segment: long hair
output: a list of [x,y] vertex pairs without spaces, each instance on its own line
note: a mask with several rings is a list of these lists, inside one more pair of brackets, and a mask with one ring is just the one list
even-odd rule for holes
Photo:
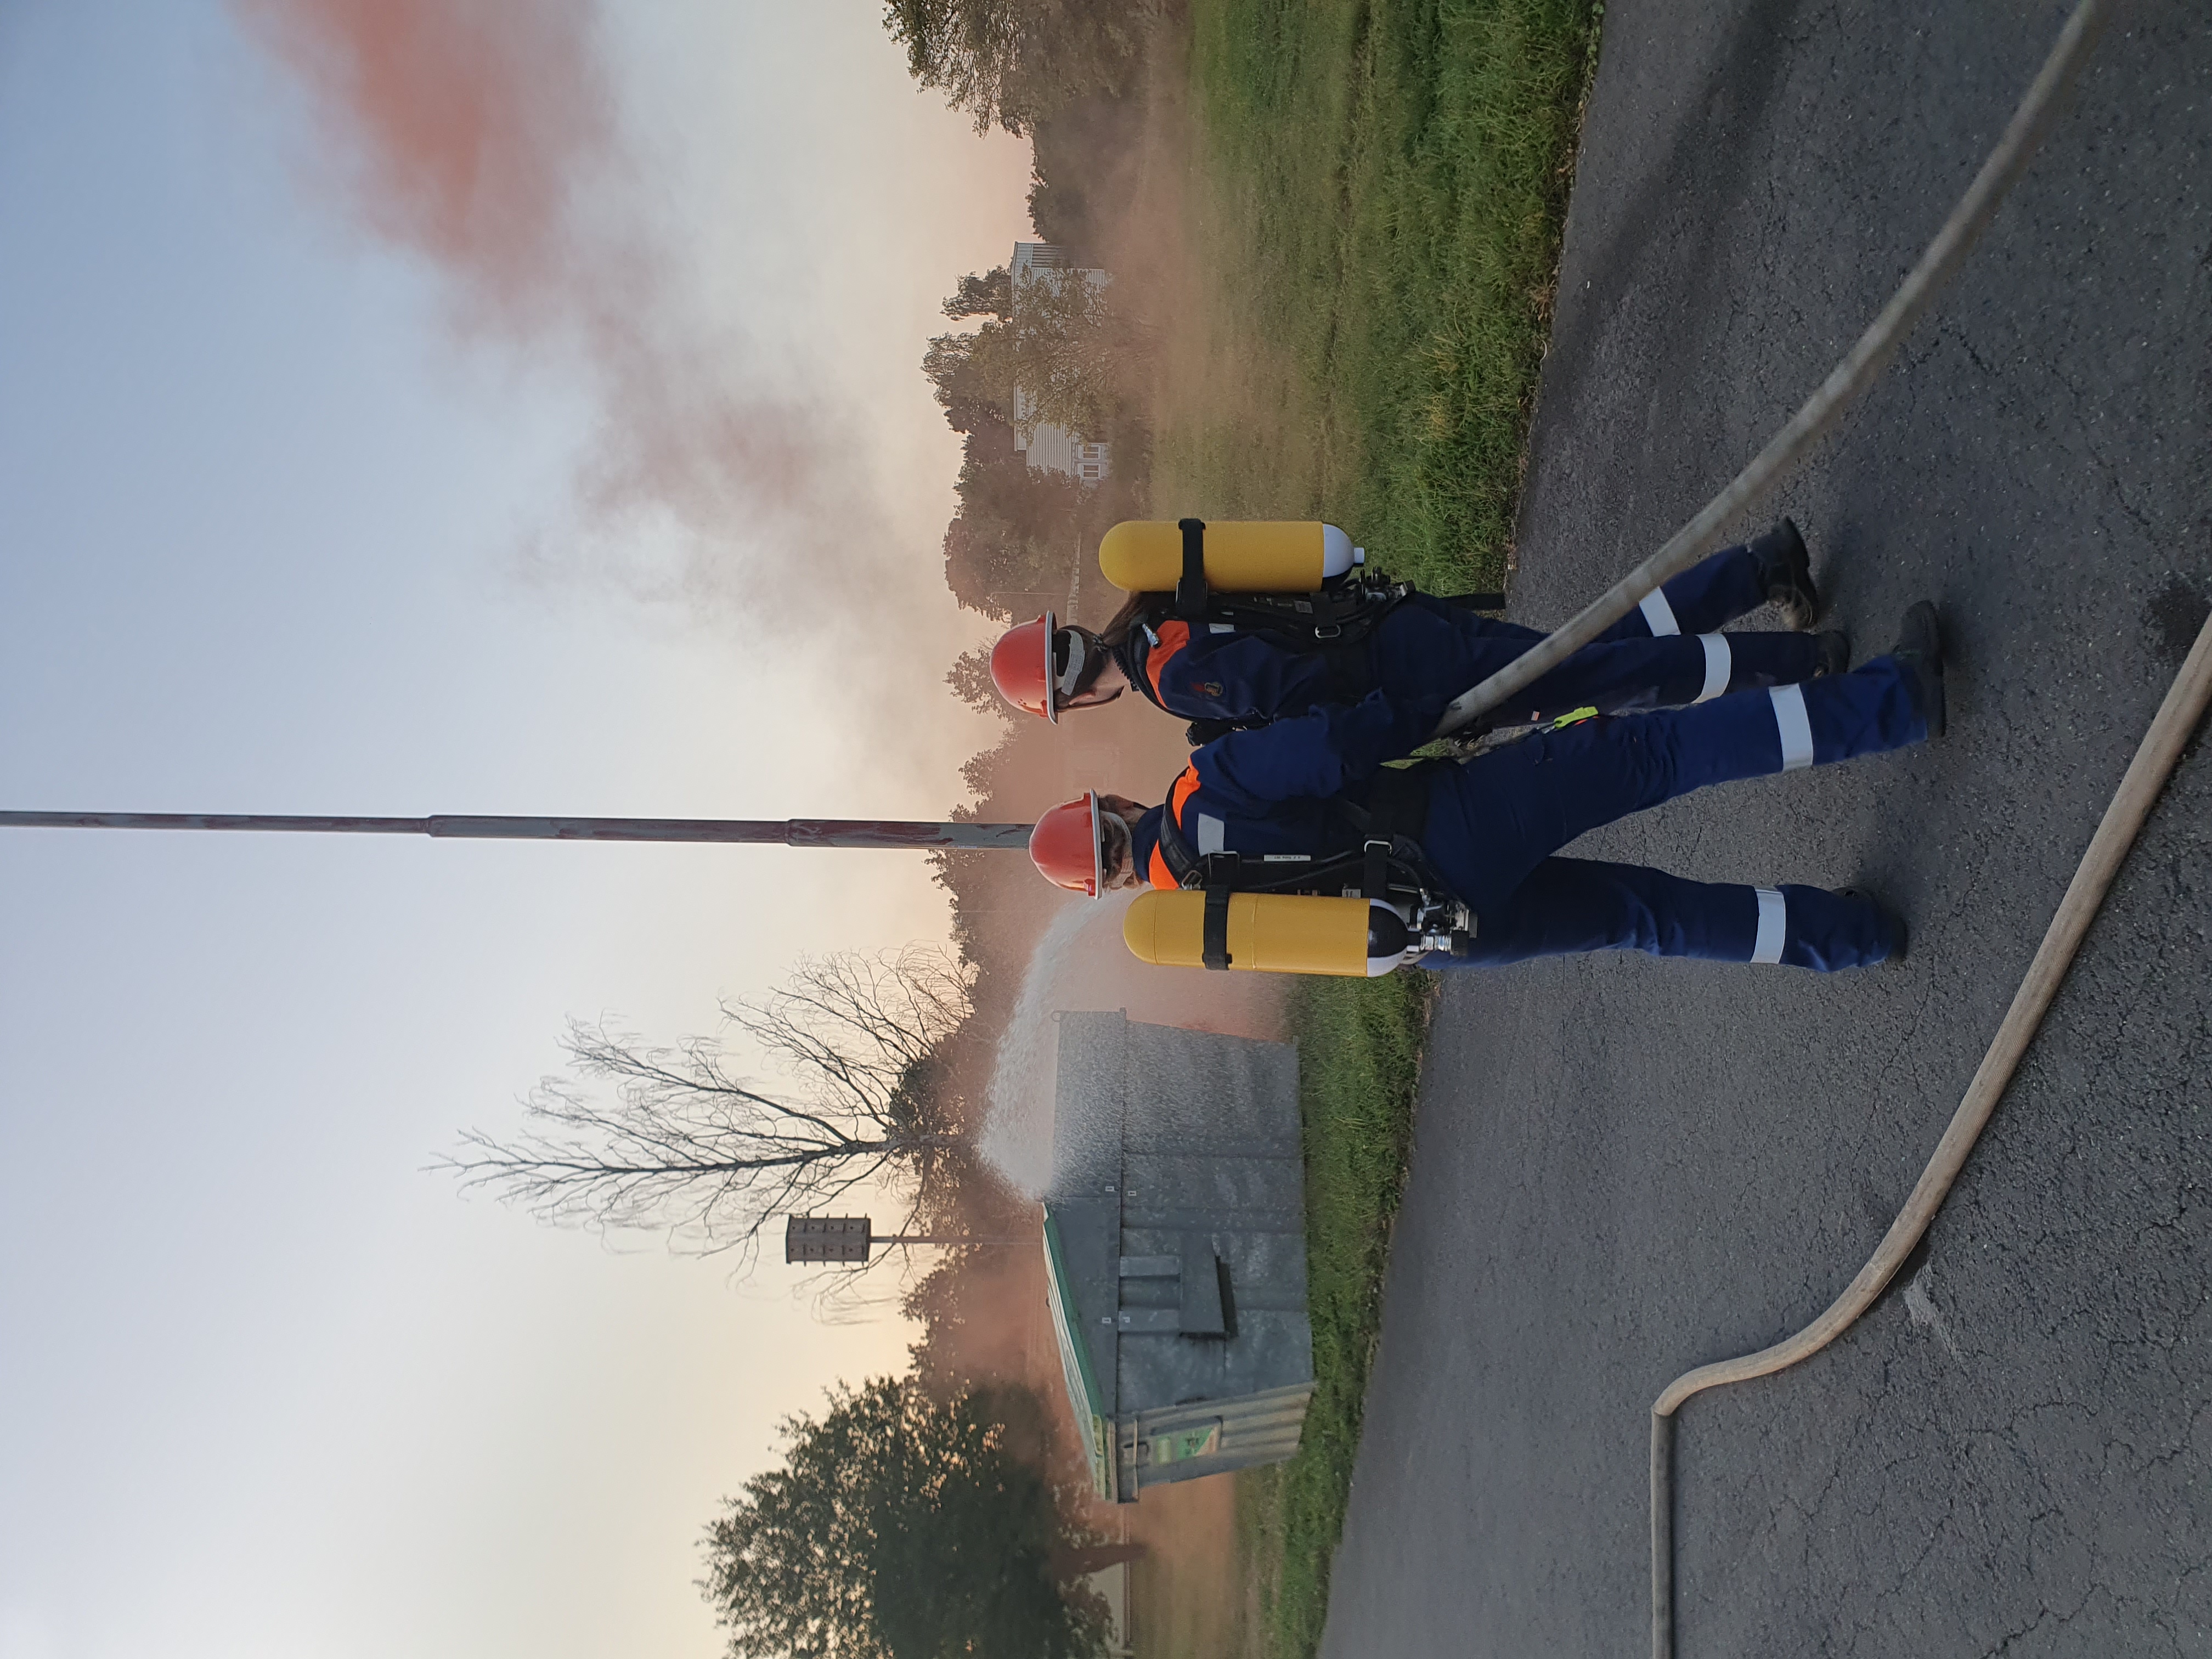
[[1104,625],[1095,631],[1095,636],[1108,647],[1117,649],[1125,643],[1139,622],[1147,620],[1151,614],[1167,603],[1171,596],[1158,592],[1137,592],[1130,594]]

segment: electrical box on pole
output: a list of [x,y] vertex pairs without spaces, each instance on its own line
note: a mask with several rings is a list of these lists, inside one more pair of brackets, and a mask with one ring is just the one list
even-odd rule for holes
[[866,1217],[793,1216],[787,1219],[786,1263],[867,1263],[872,1243],[872,1219]]

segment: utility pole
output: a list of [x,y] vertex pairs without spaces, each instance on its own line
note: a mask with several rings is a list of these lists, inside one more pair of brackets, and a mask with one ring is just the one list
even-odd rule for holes
[[338,834],[417,835],[443,838],[787,845],[795,847],[884,848],[1026,848],[1032,825],[1014,823],[814,819],[758,820],[438,815],[421,817],[236,814],[139,813],[0,811],[0,829],[28,828],[261,831]]

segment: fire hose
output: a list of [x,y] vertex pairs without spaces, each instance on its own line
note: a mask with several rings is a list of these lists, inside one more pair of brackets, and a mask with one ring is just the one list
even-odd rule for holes
[[1771,1374],[1807,1359],[1840,1336],[1879,1297],[1929,1229],[2025,1054],[2125,858],[2212,697],[2212,619],[2208,619],[2154,717],[2106,812],[1994,1038],[1931,1158],[1876,1250],[1836,1300],[1813,1322],[1782,1342],[1745,1356],[1698,1367],[1673,1381],[1651,1407],[1650,1491],[1652,1651],[1655,1659],[1673,1659],[1673,1455],[1676,1413],[1689,1398],[1709,1389]]
[[2056,116],[2059,97],[2087,54],[2107,9],[2107,0],[2081,0],[1998,143],[1906,279],[1850,351],[1796,414],[1735,478],[1654,554],[1559,629],[1448,705],[1433,736],[1443,738],[1493,708],[1561,663],[1638,605],[1648,594],[1714,550],[1727,523],[1777,483],[1838,420],[1847,407],[1876,380],[1905,337],[1955,273],[2037,149]]

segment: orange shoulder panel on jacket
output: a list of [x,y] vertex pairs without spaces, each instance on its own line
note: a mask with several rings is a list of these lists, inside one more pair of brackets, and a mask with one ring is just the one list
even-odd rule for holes
[[1200,787],[1200,779],[1194,764],[1188,766],[1171,787],[1166,811],[1174,817],[1177,829],[1181,829],[1181,812],[1188,798]]
[[[1163,815],[1173,820],[1177,830],[1181,830],[1181,813],[1185,804],[1200,786],[1194,764],[1187,767],[1172,785]],[[1147,874],[1153,886],[1170,890],[1177,890],[1181,886],[1157,844],[1148,860]]]
[[1146,672],[1156,693],[1164,696],[1160,684],[1161,673],[1168,662],[1189,643],[1190,629],[1187,623],[1178,620],[1170,620],[1161,624],[1157,630],[1159,643],[1148,651],[1145,665]]

